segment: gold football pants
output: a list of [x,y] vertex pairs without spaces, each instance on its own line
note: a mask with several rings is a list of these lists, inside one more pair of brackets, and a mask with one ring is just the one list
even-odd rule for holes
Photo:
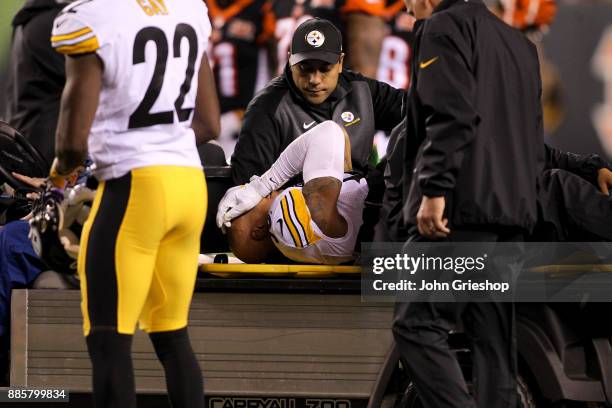
[[91,212],[82,233],[78,262],[82,298],[81,307],[84,320],[84,335],[95,329],[114,330],[122,334],[133,334],[137,321],[145,332],[175,331],[186,326],[197,272],[197,262],[207,203],[207,192],[203,171],[197,168],[174,166],[153,166],[136,169],[119,178],[100,182]]

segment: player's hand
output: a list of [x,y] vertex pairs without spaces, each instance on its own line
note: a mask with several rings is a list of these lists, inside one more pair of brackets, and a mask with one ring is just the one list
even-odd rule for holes
[[612,188],[612,171],[606,168],[602,168],[598,170],[598,175],[597,180],[600,191],[605,195],[609,195],[609,189]]
[[38,189],[42,188],[45,182],[45,178],[35,178],[23,175],[18,173],[12,172],[12,175],[18,180],[34,188],[34,189]]
[[68,186],[74,186],[78,177],[80,171],[83,170],[83,166],[80,166],[67,172],[60,169],[59,162],[57,158],[55,158],[52,164],[49,175],[48,180],[52,187],[62,189]]
[[216,224],[225,233],[225,228],[229,228],[231,225],[231,220],[241,215],[255,207],[264,197],[254,189],[250,182],[247,184],[231,188],[225,193],[219,204],[216,217]]
[[419,232],[421,235],[430,239],[434,239],[445,238],[450,233],[450,229],[447,227],[448,223],[448,219],[444,219],[443,217],[445,206],[445,197],[431,197],[423,196],[420,208],[417,214],[417,225]]
[[[46,179],[42,178],[35,178],[23,175],[18,173],[12,172],[13,177],[37,190],[41,190],[45,183]],[[40,193],[36,192],[26,193],[26,198],[30,200],[35,200],[40,197]]]

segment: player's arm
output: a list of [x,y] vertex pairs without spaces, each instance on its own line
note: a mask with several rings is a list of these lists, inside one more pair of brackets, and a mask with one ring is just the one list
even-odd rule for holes
[[471,58],[471,50],[461,37],[438,32],[427,32],[422,38],[421,49],[428,51],[421,54],[418,69],[417,91],[420,97],[423,111],[428,112],[426,135],[421,157],[417,164],[419,184],[423,193],[421,204],[416,219],[420,235],[433,239],[442,238],[449,234],[448,221],[444,216],[446,193],[455,187],[457,174],[462,164],[465,151],[473,141],[476,134],[475,126],[480,121],[471,99],[475,93],[476,84],[469,65]]
[[562,169],[575,174],[595,185],[597,185],[604,194],[608,194],[609,189],[612,187],[612,164],[608,163],[597,154],[582,155],[566,152],[545,144],[545,168],[550,169]]
[[418,163],[419,171],[418,181],[424,194],[429,197],[440,197],[454,188],[458,171],[461,167],[465,151],[472,142],[476,134],[476,125],[480,119],[472,100],[476,87],[475,80],[467,61],[471,61],[471,50],[461,39],[444,33],[431,32],[423,36],[421,46],[427,53],[421,53],[418,70],[417,91],[421,101],[423,111],[428,113],[426,135],[422,156]]
[[337,207],[337,203],[342,184],[341,181],[332,177],[322,177],[312,180],[304,184],[302,191],[307,206],[313,220],[322,232],[326,235],[332,238],[339,238],[346,234],[348,226],[346,221],[339,213]]
[[196,103],[192,125],[196,138],[196,144],[200,145],[209,141],[217,138],[220,132],[220,109],[213,75],[209,62],[206,51],[203,56],[198,75],[198,89],[196,97]]
[[92,123],[98,106],[100,92],[102,84],[102,78],[103,68],[102,63],[95,53],[89,53],[76,56],[66,56],[66,83],[62,95],[58,125],[56,133],[56,159],[51,171],[52,176],[63,176],[69,174],[84,163],[87,155],[87,141]]

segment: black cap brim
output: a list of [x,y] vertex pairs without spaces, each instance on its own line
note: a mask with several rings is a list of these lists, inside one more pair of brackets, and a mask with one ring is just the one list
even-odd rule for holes
[[339,63],[340,55],[336,53],[324,51],[313,51],[305,53],[298,53],[290,55],[289,61],[290,67],[300,62],[307,60],[318,60],[326,62],[330,64],[334,64]]

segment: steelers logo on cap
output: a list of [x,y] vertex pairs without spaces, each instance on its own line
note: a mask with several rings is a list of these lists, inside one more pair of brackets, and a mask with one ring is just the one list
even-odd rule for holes
[[316,48],[322,46],[325,40],[325,36],[319,31],[317,30],[313,30],[306,35],[306,42],[312,46]]

